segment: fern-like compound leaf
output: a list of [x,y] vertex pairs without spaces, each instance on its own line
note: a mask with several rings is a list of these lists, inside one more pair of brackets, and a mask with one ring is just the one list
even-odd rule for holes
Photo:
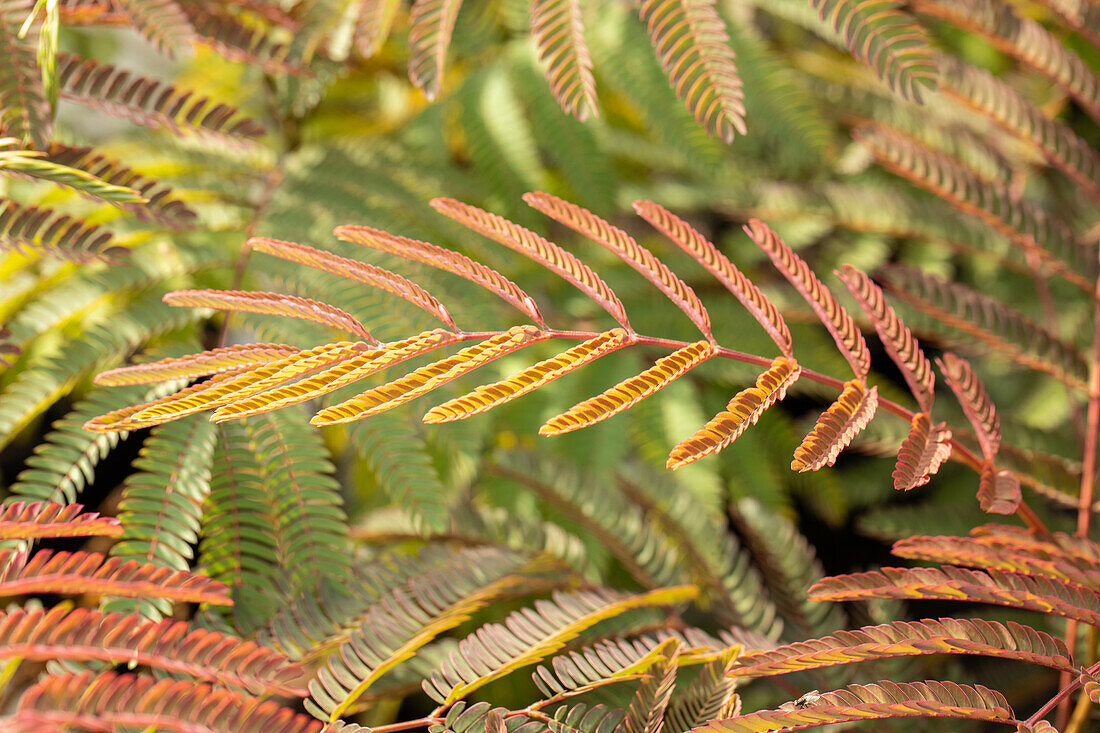
[[31,502],[17,501],[9,504],[0,511],[0,540],[19,539],[25,540],[43,538],[96,536],[116,536],[122,533],[122,526],[116,518],[104,517],[92,512],[85,513],[81,504],[62,504],[50,501]]
[[172,357],[153,362],[122,367],[101,372],[93,379],[96,384],[104,386],[119,386],[150,383],[175,379],[193,378],[234,371],[278,360],[300,352],[297,348],[282,344],[259,343],[221,347],[181,357]]
[[1025,661],[1060,670],[1074,669],[1072,657],[1062,640],[1045,633],[1011,621],[1005,624],[979,619],[940,618],[909,622],[904,621],[839,631],[830,636],[789,644],[772,650],[750,651],[740,654],[731,671],[732,676],[757,677],[784,674],[832,666],[893,657],[939,654],[964,654]]
[[900,8],[902,3],[892,0],[810,0],[821,16],[838,34],[854,57],[873,69],[894,91],[906,99],[921,101],[923,89],[934,89],[936,84],[936,69],[925,29],[911,16]]
[[857,377],[865,378],[870,368],[870,355],[862,334],[851,317],[814,273],[803,259],[793,252],[772,229],[759,219],[751,219],[745,230],[749,235],[768,255],[777,269],[790,281],[809,304],[833,337],[838,347],[851,366]]
[[901,445],[892,477],[895,490],[906,491],[925,485],[950,456],[952,434],[945,423],[933,423],[929,414],[924,412],[918,412],[913,417],[908,435]]
[[335,228],[334,233],[338,238],[366,246],[447,271],[471,281],[494,293],[515,307],[536,323],[545,326],[542,316],[535,301],[514,283],[494,270],[454,251],[428,243],[396,235],[366,226],[345,225]]
[[991,513],[1009,515],[1015,513],[1022,499],[1020,482],[1010,470],[996,468],[992,459],[987,459],[982,466],[977,497],[982,510]]
[[357,47],[364,58],[369,58],[375,55],[381,49],[389,35],[396,12],[401,4],[399,0],[366,0],[362,3],[359,17],[356,26],[355,41]]
[[423,418],[426,423],[450,422],[481,413],[537,389],[554,380],[631,343],[630,335],[624,329],[613,329],[585,341],[555,356],[532,365],[500,381],[481,386],[466,394],[452,399],[428,411]]
[[269,292],[202,290],[173,291],[164,296],[164,302],[177,307],[211,308],[221,310],[265,314],[304,319],[353,334],[371,343],[378,343],[355,317],[343,310],[322,302],[285,294]]
[[813,429],[796,449],[791,465],[792,470],[803,472],[833,465],[840,452],[863,430],[874,416],[878,405],[877,387],[868,388],[863,380],[856,379],[845,382],[841,395],[819,418]]
[[556,435],[587,427],[611,417],[648,397],[708,359],[714,355],[714,345],[708,341],[698,341],[657,360],[654,365],[641,373],[623,381],[600,394],[575,405],[565,412],[549,419],[538,431],[543,435]]
[[601,589],[554,594],[552,601],[537,600],[533,607],[514,612],[501,623],[488,624],[460,642],[459,648],[424,682],[425,692],[440,704],[449,705],[491,682],[525,666],[536,663],[558,650],[583,631],[600,621],[617,616],[636,608],[677,603],[693,598],[697,593],[695,586],[676,586],[634,595]]
[[112,262],[127,251],[123,248],[111,246],[112,234],[99,226],[50,208],[22,204],[0,197],[0,249],[9,249],[22,252],[36,252],[82,264],[98,260]]
[[111,729],[130,727],[145,730],[192,731],[204,733],[319,733],[322,724],[270,700],[264,700],[231,690],[185,680],[159,679],[146,675],[84,672],[77,674],[51,675],[39,680],[25,692],[12,719],[18,733],[65,728],[81,728],[92,722],[101,728],[106,724]]
[[191,627],[188,623],[169,619],[153,623],[137,615],[126,615],[60,605],[47,610],[15,608],[0,613],[0,647],[5,655],[43,661],[57,659],[131,662],[213,683],[246,688],[256,694],[304,695],[304,669],[288,661],[282,654],[252,642],[208,630]]
[[948,385],[952,390],[976,433],[984,456],[991,460],[999,450],[1001,437],[1000,422],[993,402],[968,361],[950,352],[946,352],[937,361]]
[[729,719],[713,721],[695,730],[708,733],[756,733],[760,731],[779,733],[832,724],[906,717],[951,718],[997,722],[1014,722],[1014,714],[1003,694],[979,685],[973,686],[930,680],[925,682],[897,683],[884,680],[870,685],[850,685],[844,689],[811,695],[786,709],[760,711]]
[[119,204],[130,203],[143,203],[147,200],[135,189],[107,181],[89,172],[55,162],[47,158],[45,152],[30,150],[11,149],[10,145],[16,142],[14,138],[0,138],[0,171],[28,178],[49,181],[75,190],[102,201]]
[[738,680],[731,675],[740,649],[736,647],[724,650],[712,660],[706,663],[698,675],[683,693],[676,695],[665,712],[663,730],[667,733],[686,733],[712,720],[728,718],[737,715],[740,702],[734,692]]
[[533,232],[517,225],[505,218],[452,199],[437,198],[430,201],[433,208],[461,224],[535,261],[574,285],[597,303],[627,330],[631,330],[622,303],[606,283],[590,268],[565,249]]
[[[216,2],[186,3],[184,7],[187,19],[202,43],[208,45],[224,58],[261,68],[269,74],[287,74],[297,76],[305,74],[301,54],[292,54],[288,44],[274,40],[275,33],[272,28],[243,23],[227,8]],[[272,25],[281,25],[277,18]]]
[[334,274],[367,284],[397,296],[424,310],[452,329],[457,328],[449,312],[438,300],[425,290],[406,278],[379,267],[303,245],[262,237],[254,237],[248,240],[247,246],[257,251],[267,253],[285,260]]
[[651,666],[665,657],[670,650],[681,645],[674,637],[654,646],[647,637],[639,640],[624,640],[602,641],[583,649],[555,656],[549,666],[540,665],[531,676],[544,697],[561,697],[579,695],[606,685],[637,679],[647,672]]
[[161,52],[171,56],[190,50],[190,44],[195,38],[195,32],[184,9],[174,0],[111,0],[128,15],[132,25]]
[[516,326],[509,330],[491,337],[474,346],[466,348],[454,355],[420,368],[403,377],[365,392],[336,405],[321,410],[312,420],[313,424],[326,425],[350,422],[390,409],[429,392],[502,356],[547,338],[548,334],[532,326]]
[[598,115],[595,84],[592,72],[592,62],[584,35],[584,25],[580,0],[531,0],[531,30],[538,50],[540,62],[547,66],[547,77],[552,92],[564,111],[583,122],[591,115]]
[[638,687],[627,709],[627,713],[620,729],[623,733],[659,733],[663,730],[664,716],[674,689],[678,667],[679,643],[672,639],[666,655],[654,662]]
[[750,312],[763,327],[779,348],[783,356],[793,358],[790,332],[781,314],[765,295],[712,243],[688,223],[653,201],[635,201],[633,207],[637,213],[696,260],[727,288]]
[[0,127],[5,134],[18,136],[21,142],[40,150],[46,148],[53,129],[52,109],[43,84],[43,79],[36,57],[36,45],[32,38],[19,38],[20,28],[35,6],[33,0],[1,0],[0,5],[0,54],[5,60],[0,67]]
[[438,95],[442,85],[447,53],[462,0],[415,0],[410,14],[409,51],[409,76],[412,82],[423,91],[429,101],[434,101]]
[[727,143],[732,142],[736,133],[746,135],[743,85],[738,73],[727,30],[713,0],[644,0],[639,7],[639,13],[658,56],[677,94],[694,116],[709,132]]
[[898,367],[922,411],[931,412],[934,398],[935,376],[931,364],[915,338],[893,309],[886,301],[881,289],[863,272],[846,264],[838,274],[873,324],[887,352]]
[[669,456],[667,463],[668,468],[675,469],[723,449],[735,440],[748,427],[756,423],[761,415],[773,404],[784,397],[788,388],[798,379],[801,369],[796,362],[786,357],[777,357],[768,369],[757,377],[755,385],[739,392],[729,403],[726,409],[707,422],[700,430],[674,447]]

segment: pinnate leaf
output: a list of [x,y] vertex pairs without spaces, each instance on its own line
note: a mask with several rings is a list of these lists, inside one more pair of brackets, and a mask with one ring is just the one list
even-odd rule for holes
[[540,62],[547,65],[547,76],[552,92],[564,111],[583,122],[591,115],[598,115],[595,84],[592,72],[592,62],[584,35],[584,25],[580,0],[532,0],[531,9],[532,35],[538,50]]
[[814,428],[803,440],[795,451],[791,468],[800,472],[811,470],[816,471],[823,467],[833,465],[839,454],[859,432],[863,430],[874,416],[878,405],[877,387],[868,388],[860,378],[845,382],[841,395],[819,418]]
[[186,290],[169,293],[164,296],[164,302],[174,306],[211,308],[221,310],[277,315],[304,319],[354,334],[369,342],[377,343],[363,325],[349,313],[331,305],[305,298],[280,293],[266,292],[203,290]]
[[895,490],[906,491],[925,485],[951,455],[951,432],[945,423],[933,424],[928,413],[920,412],[913,416],[909,432],[899,450],[896,466],[892,474]]

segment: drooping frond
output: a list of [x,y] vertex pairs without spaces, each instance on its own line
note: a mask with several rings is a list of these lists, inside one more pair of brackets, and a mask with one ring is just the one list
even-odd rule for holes
[[726,28],[713,0],[643,0],[638,11],[664,69],[677,95],[708,132],[728,143],[732,142],[736,133],[746,135],[744,93]]
[[738,681],[731,674],[741,650],[737,647],[723,651],[714,659],[705,664],[698,675],[682,693],[675,696],[665,712],[663,730],[667,733],[687,733],[711,720],[727,718],[739,714],[740,702],[734,692]]
[[929,680],[925,682],[897,683],[884,680],[870,685],[851,685],[841,690],[811,695],[812,699],[792,705],[790,709],[768,710],[747,714],[730,719],[713,721],[695,730],[708,733],[754,733],[760,731],[779,733],[832,724],[909,717],[936,718],[955,718],[996,722],[1014,722],[1014,713],[1001,693],[979,685],[975,686]]
[[84,220],[48,208],[22,204],[0,197],[0,249],[11,249],[23,252],[37,252],[79,263],[86,263],[98,260],[110,262],[125,254],[126,250],[112,246],[112,233]]
[[657,360],[654,365],[637,375],[621,382],[598,395],[578,403],[565,412],[549,419],[538,431],[543,435],[556,435],[587,427],[617,414],[658,391],[714,355],[714,345],[708,341],[698,341]]
[[884,347],[901,372],[922,411],[931,412],[934,398],[935,376],[931,364],[915,338],[885,299],[881,289],[864,272],[846,264],[838,274],[873,324]]
[[631,343],[629,334],[624,329],[612,329],[573,347],[555,356],[532,365],[500,381],[481,386],[466,394],[452,399],[428,411],[423,418],[426,423],[448,422],[462,419],[486,411],[541,387],[548,383]]
[[755,386],[741,391],[729,403],[726,410],[719,413],[691,437],[684,440],[672,449],[667,462],[667,468],[675,469],[723,449],[736,439],[748,427],[756,423],[761,415],[773,404],[784,397],[788,388],[798,379],[802,369],[794,361],[785,357],[777,357],[769,368],[757,377]]
[[0,513],[0,540],[17,539],[27,540],[45,538],[95,536],[116,536],[122,533],[122,526],[116,518],[102,516],[93,512],[84,513],[81,504],[61,504],[50,501],[27,502],[17,501],[6,505]]
[[984,455],[988,458],[995,456],[999,449],[1001,436],[999,417],[988,393],[968,362],[950,352],[946,352],[937,361],[948,385],[954,393],[976,433]]
[[531,0],[531,29],[539,54],[539,61],[547,66],[547,78],[554,96],[565,111],[583,122],[591,115],[598,115],[595,84],[592,73],[592,62],[584,36],[584,25],[580,0]]
[[346,225],[335,228],[334,233],[338,238],[366,246],[447,271],[471,281],[494,293],[515,307],[538,324],[545,325],[535,301],[514,283],[496,271],[461,254],[436,245],[399,236],[366,226]]
[[1020,483],[1013,473],[1006,469],[998,469],[991,458],[987,458],[982,466],[977,497],[982,510],[991,513],[1009,515],[1015,513],[1022,499]]
[[622,303],[606,283],[590,268],[565,249],[533,232],[517,225],[502,217],[452,199],[437,198],[430,201],[433,208],[463,225],[537,262],[574,285],[596,302],[627,330],[631,330]]
[[502,356],[547,338],[548,334],[532,326],[518,326],[491,337],[454,355],[420,368],[398,379],[367,391],[336,405],[321,410],[312,420],[313,424],[326,425],[350,422],[396,407],[431,391]]
[[677,660],[680,649],[677,641],[671,639],[666,654],[656,660],[642,679],[627,709],[625,718],[619,729],[623,733],[661,733],[664,726],[664,716],[674,689],[678,669]]
[[950,442],[952,435],[945,422],[933,424],[929,413],[919,412],[913,416],[907,437],[899,448],[896,466],[892,474],[895,490],[907,491],[925,485],[952,453]]
[[536,601],[533,607],[514,612],[500,624],[488,624],[463,640],[456,651],[424,682],[424,690],[439,703],[448,705],[465,697],[477,689],[515,670],[542,660],[587,628],[602,620],[614,617],[636,608],[680,602],[694,597],[697,591],[693,586],[678,586],[632,595],[601,589],[554,594],[553,601]]
[[430,102],[435,100],[442,86],[446,57],[462,0],[415,0],[410,15],[409,50],[409,76],[413,83],[422,90]]
[[522,199],[535,209],[608,249],[655,285],[686,314],[705,336],[711,336],[709,315],[692,289],[674,274],[647,249],[641,246],[627,233],[583,208],[546,193],[534,192],[525,194]]
[[796,254],[764,222],[752,218],[744,230],[768,255],[776,267],[796,288],[813,309],[832,336],[858,378],[865,378],[870,368],[870,356],[863,336],[851,317],[814,273],[804,260]]
[[925,30],[912,16],[900,9],[902,3],[892,0],[810,0],[821,16],[838,34],[855,58],[872,68],[891,89],[905,98],[921,102],[922,90],[936,87],[936,70]]
[[179,307],[210,308],[229,311],[257,313],[305,319],[353,334],[371,343],[378,343],[355,317],[343,310],[322,302],[280,293],[264,292],[204,290],[185,290],[169,293],[164,296],[164,303]]
[[868,389],[861,379],[853,379],[845,383],[840,396],[819,418],[813,429],[796,449],[791,465],[792,470],[803,472],[833,465],[840,452],[864,429],[874,416],[878,406],[878,389],[873,386]]
[[175,87],[155,79],[62,52],[58,56],[58,78],[62,97],[147,127],[167,129],[178,134],[188,131],[203,136],[225,139],[241,138],[248,139],[263,136],[264,129],[235,108]]
[[457,328],[450,314],[444,306],[428,292],[408,279],[379,267],[303,245],[262,237],[253,237],[245,244],[251,249],[370,285],[397,296],[421,308],[453,329]]
[[771,650],[743,652],[733,664],[732,677],[757,677],[784,674],[837,665],[901,656],[941,654],[965,654],[1024,661],[1060,670],[1074,669],[1072,657],[1062,640],[1027,626],[1010,621],[1005,624],[979,619],[940,618],[909,622],[903,621],[836,632],[831,636],[794,643]]
[[118,386],[150,383],[173,379],[187,379],[234,371],[274,361],[299,352],[297,348],[282,344],[245,344],[218,348],[180,357],[171,357],[153,362],[122,367],[101,372],[93,379],[95,383],[102,386]]
[[685,221],[653,201],[636,201],[633,206],[637,213],[695,259],[728,289],[750,312],[763,327],[779,348],[783,356],[793,358],[790,332],[780,312],[758,288],[712,243]]
[[132,25],[151,43],[160,51],[171,56],[190,50],[190,44],[196,37],[188,17],[181,6],[174,0],[111,0],[128,15]]
[[321,723],[269,700],[265,701],[231,690],[184,680],[160,679],[144,675],[83,672],[78,674],[52,675],[44,678],[29,688],[20,699],[17,711],[11,719],[19,732],[84,726],[91,722],[103,726],[185,731],[200,733],[320,733]]
[[93,660],[108,662],[131,662],[213,683],[243,687],[257,694],[304,695],[304,670],[275,651],[248,641],[207,630],[191,627],[188,623],[169,619],[153,622],[136,615],[126,615],[60,605],[47,610],[15,608],[0,613],[0,647],[5,655],[43,661],[52,659]]
[[36,46],[32,34],[26,38],[19,38],[19,30],[37,3],[30,0],[1,0],[0,5],[0,55],[6,60],[0,67],[0,126],[5,134],[18,136],[22,142],[40,150],[46,148],[53,126],[51,105],[44,89],[42,77],[36,57]]

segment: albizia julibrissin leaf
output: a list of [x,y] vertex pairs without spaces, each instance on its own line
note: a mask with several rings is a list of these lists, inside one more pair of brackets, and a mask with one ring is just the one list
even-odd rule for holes
[[398,379],[367,391],[341,403],[321,410],[310,420],[314,425],[325,425],[344,423],[364,418],[395,407],[431,391],[502,356],[547,338],[548,334],[532,326],[517,326],[491,337],[454,355],[420,368]]
[[538,52],[540,62],[547,65],[547,78],[552,92],[564,111],[583,122],[591,115],[598,115],[595,84],[592,72],[592,62],[584,35],[584,24],[579,0],[531,0],[531,28]]
[[629,234],[583,208],[543,192],[530,192],[523,195],[524,201],[543,214],[576,231],[608,249],[656,286],[686,314],[705,336],[711,338],[710,316],[692,289],[672,272],[647,249],[639,245]]
[[185,356],[168,358],[153,362],[122,367],[101,372],[94,378],[95,384],[106,386],[119,386],[150,383],[174,379],[191,378],[232,371],[277,360],[299,352],[298,348],[287,345],[261,343],[221,347]]
[[15,714],[8,719],[15,728],[15,733],[89,727],[93,730],[118,730],[125,729],[179,731],[189,733],[320,733],[322,723],[269,700],[263,700],[239,692],[187,680],[159,679],[150,676],[89,671],[76,674],[50,675],[36,682],[21,696]]
[[738,73],[727,30],[713,0],[643,0],[639,7],[639,13],[658,56],[677,94],[698,121],[711,134],[728,143],[732,143],[736,133],[746,134],[743,84]]
[[411,81],[422,90],[430,102],[435,100],[441,88],[446,56],[462,0],[415,0],[410,14],[409,49],[409,76]]
[[549,419],[538,431],[543,435],[556,435],[584,428],[613,416],[646,398],[708,359],[714,354],[714,346],[708,341],[698,341],[657,360],[653,366],[639,374],[625,380],[598,395],[578,403],[565,412]]
[[766,252],[777,269],[791,282],[810,305],[833,337],[839,349],[851,365],[856,377],[865,378],[870,368],[870,356],[862,334],[847,311],[838,303],[832,293],[817,277],[808,265],[796,254],[763,222],[757,219],[751,219],[745,229],[746,233]]
[[278,652],[248,641],[205,629],[191,627],[188,623],[170,619],[153,623],[136,614],[126,615],[59,605],[48,610],[15,608],[0,612],[0,650],[6,658],[15,656],[41,661],[55,659],[130,662],[210,682],[247,688],[258,695],[264,693],[301,696],[305,694],[305,671]]
[[127,252],[123,248],[111,246],[112,233],[86,221],[48,208],[22,204],[0,197],[0,250],[8,249],[23,252],[35,252],[83,264],[98,260],[110,262]]
[[969,362],[950,352],[945,352],[937,361],[945,380],[956,396],[963,410],[976,433],[984,456],[990,460],[999,450],[1001,435],[999,419],[995,407],[984,386],[973,370]]
[[574,285],[598,304],[626,329],[631,330],[623,305],[608,285],[593,270],[560,246],[502,217],[453,199],[437,198],[430,201],[433,208],[461,224],[535,261]]
[[65,186],[98,200],[116,204],[146,203],[146,199],[136,189],[105,180],[90,172],[48,159],[46,152],[41,151],[13,149],[9,146],[16,142],[14,138],[0,138],[0,170],[5,173],[35,180],[49,181],[58,185]]
[[32,556],[10,550],[0,550],[0,596],[29,595],[39,593],[89,593],[130,597],[146,596],[193,603],[208,603],[216,605],[232,605],[228,587],[204,576],[134,561],[122,561],[116,558],[105,559],[101,553],[38,551]]
[[220,310],[266,314],[298,318],[311,321],[356,335],[369,343],[378,343],[358,320],[342,309],[318,301],[285,294],[268,292],[205,290],[184,290],[167,293],[163,299],[166,304],[182,307],[211,308]]
[[36,57],[36,44],[32,33],[25,38],[18,38],[20,28],[35,6],[34,0],[3,0],[0,4],[0,58],[5,59],[0,65],[0,128],[8,135],[17,135],[24,144],[29,144],[38,149],[45,148],[53,132],[52,108],[44,88],[42,75]]
[[896,464],[892,476],[894,488],[901,491],[906,491],[925,485],[952,453],[951,442],[952,434],[945,423],[933,424],[928,413],[920,412],[913,416],[909,432],[899,450]]
[[673,448],[666,463],[667,468],[675,469],[723,449],[735,440],[749,426],[756,423],[761,415],[773,404],[784,397],[787,390],[799,377],[801,369],[794,360],[786,357],[777,357],[768,369],[757,377],[755,386],[742,390],[729,402],[726,410],[719,413],[694,434]]
[[966,654],[1024,661],[1061,670],[1074,670],[1074,663],[1063,641],[1048,634],[1011,621],[1006,624],[978,619],[940,618],[909,622],[904,621],[840,631],[826,637],[794,643],[771,650],[747,651],[738,656],[731,673],[735,677],[761,677],[893,657],[939,654]]
[[887,302],[881,288],[864,273],[850,265],[844,265],[841,271],[837,273],[873,324],[885,349],[899,369],[922,411],[930,413],[934,400],[935,375],[931,365],[916,339]]
[[977,495],[981,509],[985,512],[1008,515],[1014,513],[1022,500],[1021,490],[1019,481],[1011,471],[1003,469],[998,470],[991,458],[987,458],[982,467]]
[[871,420],[876,412],[878,404],[877,386],[868,388],[862,379],[854,379],[845,383],[840,396],[819,418],[813,429],[796,449],[791,465],[792,470],[803,472],[833,465],[838,455]]
[[0,514],[0,540],[17,539],[24,540],[42,538],[102,536],[119,536],[122,532],[122,526],[117,518],[104,517],[92,512],[84,513],[82,504],[61,504],[54,502],[29,502],[18,501],[7,505]]
[[175,0],[111,0],[116,4],[128,15],[132,26],[161,52],[171,57],[178,53],[189,51],[191,42],[195,39],[195,32],[186,14]]
[[452,399],[428,411],[422,420],[427,423],[448,422],[465,418],[486,411],[541,387],[548,383],[614,351],[630,344],[630,335],[623,329],[612,329],[575,346],[560,354],[532,365],[498,382],[481,386],[466,394]]
[[688,223],[652,201],[642,200],[634,202],[633,207],[638,214],[690,255],[730,291],[750,312],[764,328],[786,358],[793,358],[791,337],[788,327],[779,311],[759,289],[712,243]]
[[698,733],[758,733],[762,731],[777,733],[833,724],[906,717],[947,718],[1007,722],[1014,721],[1014,713],[1003,695],[989,688],[930,680],[926,682],[896,683],[884,680],[870,685],[850,685],[843,689],[814,695],[812,699],[786,709],[760,711],[724,720],[714,720],[694,730]]
[[515,307],[536,323],[546,326],[535,301],[514,283],[496,271],[457,252],[428,243],[396,235],[366,226],[344,225],[334,229],[334,235],[343,240],[356,243],[447,271],[484,287]]

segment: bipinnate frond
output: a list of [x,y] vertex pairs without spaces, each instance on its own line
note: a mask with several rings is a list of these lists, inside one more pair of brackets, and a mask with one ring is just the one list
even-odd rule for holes
[[713,0],[643,0],[638,11],[662,65],[676,93],[696,119],[711,134],[728,143],[732,142],[736,133],[746,135],[743,85],[738,73],[727,30]]
[[40,661],[55,659],[131,662],[212,683],[245,688],[256,694],[304,695],[305,671],[277,652],[255,643],[205,629],[191,627],[187,622],[168,619],[154,623],[135,614],[108,613],[82,608],[70,609],[64,604],[47,610],[16,608],[0,612],[0,648],[5,656],[15,656]]
[[729,402],[727,409],[719,413],[694,434],[673,448],[666,463],[668,468],[675,469],[723,449],[736,439],[748,427],[756,423],[761,415],[773,404],[784,397],[788,388],[798,379],[802,369],[794,361],[785,357],[777,357],[768,369],[757,377],[755,386],[741,391]]
[[1072,658],[1063,641],[1048,634],[1014,622],[1001,623],[979,619],[940,618],[909,622],[904,621],[840,631],[826,637],[794,643],[769,650],[743,652],[733,665],[730,674],[734,677],[761,677],[894,657],[945,654],[979,655],[1002,659],[1025,661],[1063,671],[1075,670]]
[[457,328],[449,312],[439,301],[424,289],[406,278],[379,267],[303,245],[262,237],[252,237],[245,245],[251,249],[275,256],[285,260],[344,277],[366,284],[397,296],[417,306],[453,329]]
[[810,470],[815,471],[834,464],[840,452],[868,425],[878,408],[878,387],[867,387],[863,380],[853,379],[845,383],[840,396],[819,418],[813,429],[796,449],[791,465],[792,470],[802,472]]
[[793,359],[791,337],[788,327],[779,311],[756,285],[751,282],[719,249],[688,223],[652,201],[634,201],[633,207],[637,213],[697,261],[735,296],[764,328],[779,348],[783,356]]
[[513,223],[505,218],[452,199],[436,198],[430,202],[434,209],[463,225],[533,260],[577,287],[602,307],[627,331],[632,331],[623,306],[619,299],[611,289],[594,271],[565,249],[533,232]]
[[127,252],[123,248],[111,246],[112,234],[99,226],[50,208],[22,204],[0,197],[0,250],[9,249],[24,252],[35,252],[83,264],[97,260],[110,262]]
[[38,593],[90,593],[131,597],[146,596],[186,602],[231,605],[228,587],[203,576],[184,571],[175,571],[149,564],[115,558],[105,559],[101,553],[38,551],[29,557],[24,553],[0,549],[0,596],[28,595]]
[[928,413],[918,412],[912,418],[909,433],[899,449],[897,460],[892,476],[895,490],[906,491],[925,485],[951,455],[951,442],[952,434],[945,423],[933,423]]
[[9,720],[20,730],[51,730],[71,727],[96,729],[111,728],[155,729],[185,733],[320,733],[321,723],[269,700],[265,701],[242,693],[185,680],[159,679],[144,675],[83,672],[78,674],[50,675],[32,685],[20,698],[16,712]]
[[182,90],[160,81],[61,51],[58,55],[58,76],[61,96],[139,125],[155,128],[165,128],[177,134],[186,132],[222,140],[249,139],[263,136],[265,130],[234,107],[197,96],[191,91]]
[[118,386],[150,383],[172,379],[186,379],[237,371],[284,358],[301,351],[295,347],[283,344],[260,343],[221,347],[181,357],[171,357],[162,360],[112,369],[97,374],[94,380],[96,384],[104,386]]
[[41,151],[16,149],[12,147],[17,141],[13,138],[0,138],[0,170],[10,175],[17,175],[25,178],[48,181],[70,188],[102,201],[119,204],[130,203],[143,203],[147,200],[136,190],[127,186],[114,184],[86,171],[58,163],[47,158],[47,154]]
[[657,287],[686,314],[707,338],[711,338],[711,332],[709,315],[692,289],[672,272],[646,248],[641,246],[629,234],[583,208],[543,192],[530,192],[523,195],[524,201],[540,212],[605,247],[629,265]]
[[128,15],[131,23],[142,35],[160,51],[171,57],[189,51],[191,42],[195,39],[195,32],[186,13],[175,0],[110,0]]
[[578,403],[565,412],[551,418],[538,430],[541,435],[556,435],[587,427],[618,414],[658,391],[714,355],[714,345],[709,341],[698,341],[657,360],[650,368],[633,377],[626,379],[598,395]]
[[595,84],[592,72],[592,62],[584,35],[584,23],[580,0],[531,0],[531,30],[539,55],[539,61],[547,66],[546,75],[552,92],[564,111],[584,122],[590,115],[598,115]]
[[421,89],[429,101],[434,101],[438,95],[442,85],[446,57],[462,0],[415,0],[410,15],[409,48],[409,77],[414,84]]
[[602,620],[614,617],[636,608],[677,603],[692,599],[698,592],[694,586],[675,586],[633,595],[602,589],[553,594],[553,601],[536,601],[534,606],[514,612],[501,623],[487,624],[460,642],[459,648],[424,682],[424,690],[439,704],[450,705],[490,682],[525,666],[538,662],[560,649],[570,640],[586,629]]
[[507,331],[490,337],[475,345],[462,350],[454,355],[420,368],[400,378],[369,390],[336,405],[323,409],[315,415],[311,422],[317,425],[327,425],[351,422],[396,407],[431,391],[502,356],[547,338],[548,334],[532,326],[515,326]]
[[925,682],[899,683],[884,680],[870,685],[850,685],[843,689],[809,696],[807,700],[790,705],[790,709],[769,710],[752,713],[729,719],[712,721],[696,730],[702,733],[756,733],[760,731],[779,733],[833,724],[906,717],[953,718],[1015,724],[1014,714],[1003,694],[979,685],[974,686],[930,680]]
[[900,370],[910,390],[923,412],[931,412],[934,399],[935,376],[931,364],[921,348],[919,343],[886,300],[881,288],[863,272],[846,264],[838,274],[873,324],[885,349]]
[[745,229],[746,233],[765,251],[775,266],[799,292],[810,305],[826,327],[858,378],[865,379],[870,367],[870,356],[863,335],[851,317],[814,273],[805,261],[791,250],[774,231],[759,219],[751,219]]
[[950,352],[944,352],[943,357],[936,359],[946,382],[958,400],[971,425],[975,431],[984,456],[991,460],[999,451],[1001,436],[1000,423],[994,404],[968,361]]
[[838,34],[853,56],[874,70],[891,89],[906,99],[922,102],[922,90],[936,88],[936,70],[926,32],[917,20],[901,9],[902,3],[892,0],[810,0],[821,16]]
[[35,6],[33,0],[1,0],[0,5],[0,55],[5,61],[0,67],[0,127],[6,135],[17,135],[22,143],[40,150],[46,147],[53,130],[52,108],[44,87],[36,56],[35,34],[30,34],[25,38],[19,38],[19,30]]
[[678,642],[671,640],[666,653],[655,661],[642,679],[627,709],[626,716],[618,730],[622,733],[661,733],[664,726],[664,715],[673,692],[678,669],[677,660],[680,651]]
[[735,667],[739,652],[739,648],[731,648],[723,651],[714,659],[706,663],[686,690],[674,697],[665,712],[663,730],[667,733],[686,733],[712,720],[732,717],[739,713],[740,701],[734,693],[738,680],[730,674]]
[[1020,483],[1013,473],[1006,469],[998,469],[991,458],[987,458],[982,466],[977,497],[982,510],[991,513],[1009,515],[1015,513],[1022,499]]
[[512,305],[536,323],[546,325],[535,301],[514,283],[496,271],[461,254],[436,245],[400,236],[366,226],[345,225],[336,228],[333,233],[340,239],[356,243],[447,271],[480,285]]
[[50,501],[31,502],[17,501],[6,505],[0,513],[0,540],[18,539],[25,540],[45,538],[95,536],[116,536],[122,533],[122,526],[116,518],[102,516],[93,512],[84,513],[81,504],[61,504]]
[[483,385],[468,393],[452,399],[433,408],[425,414],[423,420],[427,423],[451,422],[481,413],[535,390],[554,380],[631,343],[631,336],[624,329],[613,329],[585,341],[553,357],[548,358],[494,383]]
[[331,305],[310,299],[286,294],[269,292],[202,290],[173,291],[164,296],[164,302],[177,307],[210,308],[221,310],[283,316],[304,319],[353,334],[373,344],[378,343],[355,317],[343,310]]

